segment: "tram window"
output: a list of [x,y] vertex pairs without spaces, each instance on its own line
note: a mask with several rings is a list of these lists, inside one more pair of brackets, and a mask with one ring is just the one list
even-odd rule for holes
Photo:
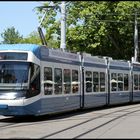
[[44,70],[44,94],[47,95],[52,95],[53,91],[53,83],[52,72],[52,68],[48,67],[45,67]]
[[56,94],[62,94],[62,69],[58,68],[55,68],[54,71],[54,83],[55,81],[54,92]]
[[93,72],[93,91],[95,92],[99,92],[99,73],[97,72]]
[[100,91],[103,92],[105,91],[105,73],[104,72],[100,72]]
[[30,78],[31,76],[30,81],[30,86],[29,95],[26,96],[30,97],[34,96],[40,93],[40,67],[34,64],[31,64],[31,74]]
[[64,94],[69,94],[71,91],[71,73],[70,69],[65,69],[63,70],[64,78]]
[[23,53],[9,52],[0,52],[0,60],[27,60],[28,54],[27,53]]
[[139,76],[139,91],[140,89],[140,74]]
[[77,93],[79,90],[78,75],[78,70],[72,70],[72,93]]
[[123,74],[122,73],[118,73],[118,91],[123,91],[123,83],[124,85],[123,80]]
[[129,87],[129,83],[128,74],[124,74],[124,91],[128,91]]
[[86,92],[92,92],[92,72],[90,71],[86,71],[86,76],[85,74],[86,80]]
[[136,74],[134,74],[134,90],[138,90],[138,75]]
[[111,73],[111,91],[117,91],[117,74],[115,73]]

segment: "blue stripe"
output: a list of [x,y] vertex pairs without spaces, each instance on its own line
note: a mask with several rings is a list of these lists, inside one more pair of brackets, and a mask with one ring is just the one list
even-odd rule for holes
[[0,109],[7,109],[8,107],[8,105],[6,105],[0,104]]
[[133,68],[133,71],[140,71],[140,68]]
[[140,71],[140,66],[135,66],[134,64],[133,69],[133,71]]
[[110,69],[123,70],[130,70],[130,67],[125,67],[113,66],[109,66]]
[[60,59],[58,60],[59,59],[49,58],[49,57],[45,59],[41,58],[43,59],[40,60],[45,61],[57,63],[68,64],[76,65],[80,66],[81,64],[81,62],[68,60],[64,59],[66,60],[58,58]]
[[92,67],[103,68],[107,68],[107,65],[103,64],[99,64],[93,63],[84,62],[83,66],[84,65],[86,67]]

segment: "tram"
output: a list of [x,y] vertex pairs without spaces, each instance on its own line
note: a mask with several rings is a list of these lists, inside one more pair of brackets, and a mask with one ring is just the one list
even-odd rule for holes
[[91,108],[103,106],[127,103],[140,101],[140,64],[135,62],[126,61],[118,60],[114,60],[109,57],[91,56],[90,54],[82,53],[72,53],[67,51],[63,51],[59,49],[47,48],[46,46],[33,44],[1,44],[0,47],[0,115],[9,116],[15,116],[32,115],[36,116],[69,111],[78,109]]

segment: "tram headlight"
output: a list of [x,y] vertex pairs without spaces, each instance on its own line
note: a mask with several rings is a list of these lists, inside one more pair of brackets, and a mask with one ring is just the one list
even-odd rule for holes
[[6,100],[12,100],[16,98],[17,96],[16,97],[17,93],[13,92],[9,92],[11,93],[5,93],[0,95],[0,99],[6,99],[4,100],[8,99]]
[[21,92],[9,92],[1,94],[0,95],[0,100],[13,100],[18,99],[25,98],[25,94],[23,92],[21,95]]

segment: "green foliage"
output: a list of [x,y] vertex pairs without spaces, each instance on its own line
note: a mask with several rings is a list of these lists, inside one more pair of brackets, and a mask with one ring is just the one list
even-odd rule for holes
[[[73,1],[67,3],[67,26],[66,43],[67,49],[74,51],[86,52],[90,53],[94,55],[100,55],[113,57],[115,59],[125,59],[130,60],[134,53],[134,26],[134,18],[135,10],[139,11],[140,7],[140,1],[114,1],[116,2],[108,1]],[[58,8],[59,2],[55,1],[54,4],[58,6],[54,9],[48,9],[47,16],[43,23],[43,26],[46,30],[46,37],[47,41],[53,42],[52,34],[56,34],[60,36],[60,17],[58,16],[60,13],[60,8]],[[60,38],[58,41],[54,42],[53,47],[57,45],[60,46]],[[45,1],[45,5],[50,5],[50,1],[46,2]],[[44,12],[42,11],[38,11],[38,15]]]
[[39,33],[34,31],[35,32],[30,33],[28,37],[24,38],[21,42],[22,43],[28,43],[33,44],[37,44],[41,45],[41,39],[40,41]]
[[17,30],[13,27],[9,28],[6,29],[6,31],[5,29],[3,33],[1,33],[1,36],[3,39],[2,43],[5,44],[13,44],[20,43],[23,38],[19,33],[20,32],[16,31]]

